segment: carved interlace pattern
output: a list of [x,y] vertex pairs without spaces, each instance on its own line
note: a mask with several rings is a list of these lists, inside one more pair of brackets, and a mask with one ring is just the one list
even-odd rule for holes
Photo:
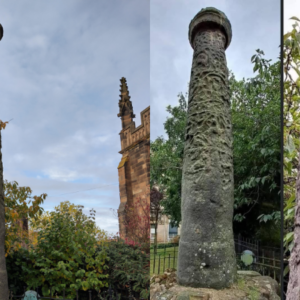
[[184,172],[185,176],[199,174],[199,179],[202,173],[210,173],[211,167],[218,167],[223,176],[223,185],[229,190],[232,186],[232,175],[233,171],[232,158],[232,143],[230,107],[230,97],[228,83],[228,72],[224,46],[226,41],[223,33],[217,30],[206,30],[197,34],[194,40],[194,53],[190,83],[188,113],[188,119],[186,132],[185,153],[185,164]]

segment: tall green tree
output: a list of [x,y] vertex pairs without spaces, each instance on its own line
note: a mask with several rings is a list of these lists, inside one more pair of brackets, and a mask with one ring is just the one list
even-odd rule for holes
[[[253,70],[257,76],[249,79],[237,81],[232,74],[230,79],[231,87],[232,120],[233,124],[233,135],[234,139],[233,146],[234,173],[235,187],[235,212],[234,221],[243,222],[243,225],[235,223],[235,233],[243,228],[243,235],[247,235],[248,232],[252,234],[255,232],[262,240],[271,227],[274,234],[274,245],[280,246],[280,225],[278,221],[280,218],[280,158],[281,148],[280,144],[281,128],[280,114],[281,110],[280,105],[281,101],[280,90],[280,65],[279,61],[275,63],[271,64],[271,60],[265,60],[263,51],[258,49],[251,59],[254,66]],[[267,238],[270,244],[272,239],[268,234]],[[259,219],[260,223],[254,220]]]
[[179,94],[178,97],[178,106],[172,107],[169,105],[167,108],[167,112],[172,116],[167,118],[164,126],[167,136],[167,140],[162,136],[151,142],[150,147],[150,158],[151,162],[150,179],[151,188],[156,185],[160,187],[160,192],[164,193],[164,198],[161,202],[165,214],[171,217],[172,226],[178,226],[181,220],[181,185],[182,169],[185,131],[187,112],[187,105],[186,96]]

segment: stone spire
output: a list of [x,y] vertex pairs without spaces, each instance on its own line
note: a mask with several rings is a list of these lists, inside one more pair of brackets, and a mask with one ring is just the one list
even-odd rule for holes
[[120,80],[121,83],[120,88],[121,88],[120,91],[121,93],[119,103],[119,112],[118,117],[121,117],[129,114],[132,117],[130,118],[134,118],[135,116],[133,112],[133,108],[132,103],[130,100],[130,99],[126,78],[122,77]]
[[225,50],[229,45],[232,37],[231,26],[225,14],[214,8],[207,8],[201,10],[190,23],[189,30],[189,40],[194,51],[189,90],[188,113],[185,142],[182,184],[182,201],[181,205],[182,221],[181,236],[179,246],[178,268],[177,275],[179,284],[186,286],[221,289],[232,285],[236,278],[236,260],[232,227],[233,215],[234,188],[233,183],[232,125],[231,120],[229,85]]

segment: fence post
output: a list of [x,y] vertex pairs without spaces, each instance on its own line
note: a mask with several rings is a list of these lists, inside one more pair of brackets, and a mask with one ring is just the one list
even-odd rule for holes
[[273,270],[274,280],[276,280],[276,265],[275,256],[275,252],[273,249],[273,263],[274,269]]
[[79,300],[78,291],[77,289],[76,292],[76,300]]
[[166,249],[165,247],[164,260],[163,273],[165,270],[165,263],[166,253]]
[[174,256],[173,265],[173,269],[175,269],[175,258],[176,254],[175,245],[174,246]]
[[263,277],[265,275],[265,271],[264,260],[264,248],[262,251],[262,257],[263,271]]
[[169,260],[168,267],[170,270],[170,253],[169,256]]
[[158,258],[159,259],[158,266],[158,274],[160,274],[160,255],[159,253]]
[[91,297],[91,292],[93,291],[89,290],[89,300],[93,299]]
[[155,275],[155,267],[156,255],[154,251],[153,254],[153,258],[154,256],[153,263],[153,272]]
[[63,288],[63,300],[65,300],[65,288]]
[[238,237],[238,252],[240,255],[242,251],[241,250],[241,236],[239,232]]
[[112,300],[111,289],[111,284],[109,284],[108,295],[109,293],[109,300]]

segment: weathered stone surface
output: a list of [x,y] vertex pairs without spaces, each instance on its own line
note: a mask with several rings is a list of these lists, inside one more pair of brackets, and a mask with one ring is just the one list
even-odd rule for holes
[[[280,300],[279,294],[280,294],[278,283],[270,277],[254,274],[257,272],[249,272],[249,276],[244,272],[239,275],[236,283],[229,288],[221,290],[202,288],[183,287],[176,284],[176,274],[175,270],[160,275],[155,275],[151,277],[150,294],[150,299],[153,300],[251,300]],[[167,283],[174,280],[175,277],[175,283],[168,288]],[[161,284],[155,282],[155,278],[161,278]]]
[[255,271],[247,270],[239,270],[237,273],[238,275],[243,276],[249,276],[247,277],[252,276],[261,276],[261,274]]
[[182,226],[179,247],[178,270],[178,280],[181,285],[195,287],[207,287],[219,289],[232,285],[236,279],[236,260],[232,228],[233,208],[233,171],[232,148],[232,131],[228,74],[225,51],[231,40],[231,24],[223,13],[213,8],[207,8],[199,12],[191,22],[189,30],[189,38],[194,51],[189,91],[188,112],[184,157],[182,185]]

